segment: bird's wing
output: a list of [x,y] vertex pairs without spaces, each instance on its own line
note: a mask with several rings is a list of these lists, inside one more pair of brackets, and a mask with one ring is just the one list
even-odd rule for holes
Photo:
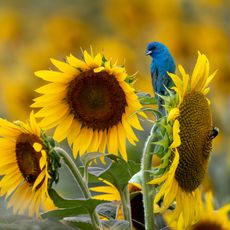
[[156,92],[156,85],[157,81],[158,71],[154,62],[152,62],[151,67],[151,73],[152,85],[154,89],[154,92]]

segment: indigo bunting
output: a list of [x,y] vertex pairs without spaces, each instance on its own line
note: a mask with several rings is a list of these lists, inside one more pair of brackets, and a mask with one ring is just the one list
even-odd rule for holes
[[161,43],[159,42],[152,42],[147,45],[146,55],[150,55],[152,57],[151,68],[151,72],[152,84],[158,104],[158,110],[164,114],[165,112],[163,105],[162,107],[163,102],[162,98],[161,98],[157,95],[163,95],[161,96],[167,95],[167,91],[165,88],[166,86],[169,90],[173,85],[173,80],[168,76],[167,72],[174,73],[176,68],[175,62],[167,47]]

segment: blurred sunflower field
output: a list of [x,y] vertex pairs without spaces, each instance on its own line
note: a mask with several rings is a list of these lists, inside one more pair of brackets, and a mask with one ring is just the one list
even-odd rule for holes
[[[43,93],[52,108],[56,106],[49,97],[49,93],[35,91],[44,85],[45,76],[36,77],[34,73],[41,70],[49,70],[54,69],[52,63],[57,67],[68,69],[81,66],[80,62],[73,57],[82,57],[87,64],[83,69],[91,66],[90,61],[96,65],[97,60],[103,61],[104,66],[97,66],[96,74],[103,70],[112,71],[116,77],[126,73],[116,69],[116,65],[124,67],[132,82],[131,86],[138,92],[145,92],[154,97],[151,81],[150,68],[151,59],[145,54],[147,43],[154,41],[159,41],[166,45],[170,51],[177,65],[181,63],[187,72],[191,73],[195,64],[198,50],[207,56],[210,64],[210,73],[218,70],[215,77],[210,84],[211,89],[208,95],[212,114],[213,126],[219,128],[219,134],[214,140],[208,168],[208,175],[204,178],[202,190],[208,193],[212,191],[215,207],[219,208],[230,203],[230,62],[230,13],[230,0],[170,0],[166,1],[148,0],[96,0],[58,0],[54,1],[36,0],[32,1],[24,0],[0,1],[0,112],[1,118],[11,121],[29,121],[31,125],[19,125],[20,129],[14,132],[15,135],[30,133],[34,135],[38,133],[31,110],[38,112],[37,108],[31,108],[32,103],[42,104],[43,100],[34,102],[34,98],[42,96],[37,93]],[[140,123],[144,130],[143,132],[135,120],[131,125],[135,128],[134,136],[130,130],[128,139],[131,144],[127,144],[127,157],[122,144],[112,145],[112,134],[119,139],[122,128],[117,127],[116,131],[111,131],[105,145],[112,151],[119,150],[122,157],[132,161],[131,171],[135,173],[140,170],[140,166],[144,145],[154,121],[153,115],[147,112],[148,118],[140,115]],[[20,216],[13,216],[14,208],[5,201],[4,182],[0,182],[1,205],[0,210],[0,229],[36,229],[30,226],[35,226],[39,229],[50,227],[49,229],[75,229],[92,229],[85,227],[66,224],[67,220],[63,220],[61,226],[54,221],[45,219],[41,221],[24,216],[22,222]],[[59,182],[54,186],[61,195],[71,198],[81,197],[80,187],[73,183],[69,172],[64,165],[59,170]],[[100,181],[105,182],[101,188],[93,187],[100,183],[91,175],[92,192],[108,192],[106,199],[111,200],[121,200],[120,194],[114,192],[113,185],[106,175],[102,174]],[[58,132],[53,129],[46,134],[56,136],[55,140],[60,139],[60,146],[70,151],[72,143],[75,150],[84,153],[87,147],[75,147],[74,140],[74,134],[67,136],[68,141],[63,141],[61,127]],[[120,85],[129,96],[130,102],[126,104],[131,108],[127,116],[140,109],[139,104],[131,103],[135,96],[131,95],[134,91],[122,83]],[[46,157],[40,144],[41,140],[34,138],[28,140],[38,144],[33,146],[35,152],[41,152],[41,160]],[[99,139],[100,134],[95,134],[95,126],[93,132],[84,132],[84,141],[89,134]],[[96,151],[98,147],[103,151],[103,147],[100,141],[94,143],[89,141],[89,145],[98,145],[92,152]],[[70,68],[51,60],[51,57],[65,64],[66,56]],[[74,154],[76,164],[80,167],[81,163],[78,155]],[[108,60],[99,59],[98,52],[108,58]],[[56,127],[50,122],[42,120],[51,128]],[[44,181],[37,181],[40,183],[35,190],[42,188]],[[102,229],[123,229],[118,226],[113,228],[107,226]],[[131,183],[130,190],[141,190],[136,187]],[[154,160],[154,166],[160,163],[157,156]],[[69,126],[74,118],[69,115]],[[23,207],[18,214],[25,214]],[[99,203],[100,195],[94,195]],[[27,139],[23,137],[20,143],[24,143]],[[51,175],[55,174],[53,183],[56,179],[55,169]],[[27,178],[26,180],[35,182],[33,178]],[[13,193],[15,199],[17,203],[17,194]],[[118,209],[118,215],[122,215],[122,211]],[[104,161],[98,163],[104,167]],[[110,57],[114,66],[108,61]],[[73,122],[74,128],[79,124]],[[52,191],[54,197],[59,195]],[[77,83],[73,81],[73,89]],[[7,124],[10,130],[12,125]],[[219,229],[230,229],[226,223],[227,228]],[[155,104],[150,108],[156,108]],[[5,135],[0,132],[1,137]],[[136,142],[134,146],[131,141]],[[7,160],[6,156],[1,157]]]

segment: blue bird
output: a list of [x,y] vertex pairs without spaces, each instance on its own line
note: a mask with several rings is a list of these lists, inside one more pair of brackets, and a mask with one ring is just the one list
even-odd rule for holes
[[172,79],[168,76],[167,72],[174,73],[176,69],[176,65],[174,60],[167,47],[163,44],[159,42],[152,42],[147,45],[146,55],[150,55],[152,57],[151,68],[151,72],[152,84],[158,104],[158,110],[164,114],[165,113],[164,109],[163,105],[162,107],[163,102],[162,98],[158,97],[157,94],[162,96],[167,95],[167,90],[164,88],[166,87],[169,89],[174,85]]

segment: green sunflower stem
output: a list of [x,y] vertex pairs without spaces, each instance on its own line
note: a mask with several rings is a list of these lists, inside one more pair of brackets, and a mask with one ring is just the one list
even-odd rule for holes
[[143,201],[144,209],[145,225],[145,229],[148,230],[154,230],[155,228],[154,224],[154,220],[153,203],[154,193],[152,185],[148,184],[148,183],[152,178],[150,173],[152,165],[152,158],[153,156],[150,151],[151,144],[154,138],[153,132],[156,126],[154,125],[151,130],[151,132],[145,144],[143,152],[142,161],[142,183]]
[[131,213],[130,198],[129,194],[128,185],[121,191],[120,192],[121,200],[122,204],[122,208],[124,219],[129,222],[129,229],[132,230],[132,220]]
[[[89,199],[91,198],[91,195],[87,185],[84,180],[80,172],[72,159],[66,151],[59,147],[55,147],[54,149],[63,159],[66,164],[70,170],[73,176],[80,188],[84,197],[84,198]],[[102,228],[101,225],[98,214],[97,214],[95,210],[94,212],[90,213],[92,224],[95,230],[99,230]]]

